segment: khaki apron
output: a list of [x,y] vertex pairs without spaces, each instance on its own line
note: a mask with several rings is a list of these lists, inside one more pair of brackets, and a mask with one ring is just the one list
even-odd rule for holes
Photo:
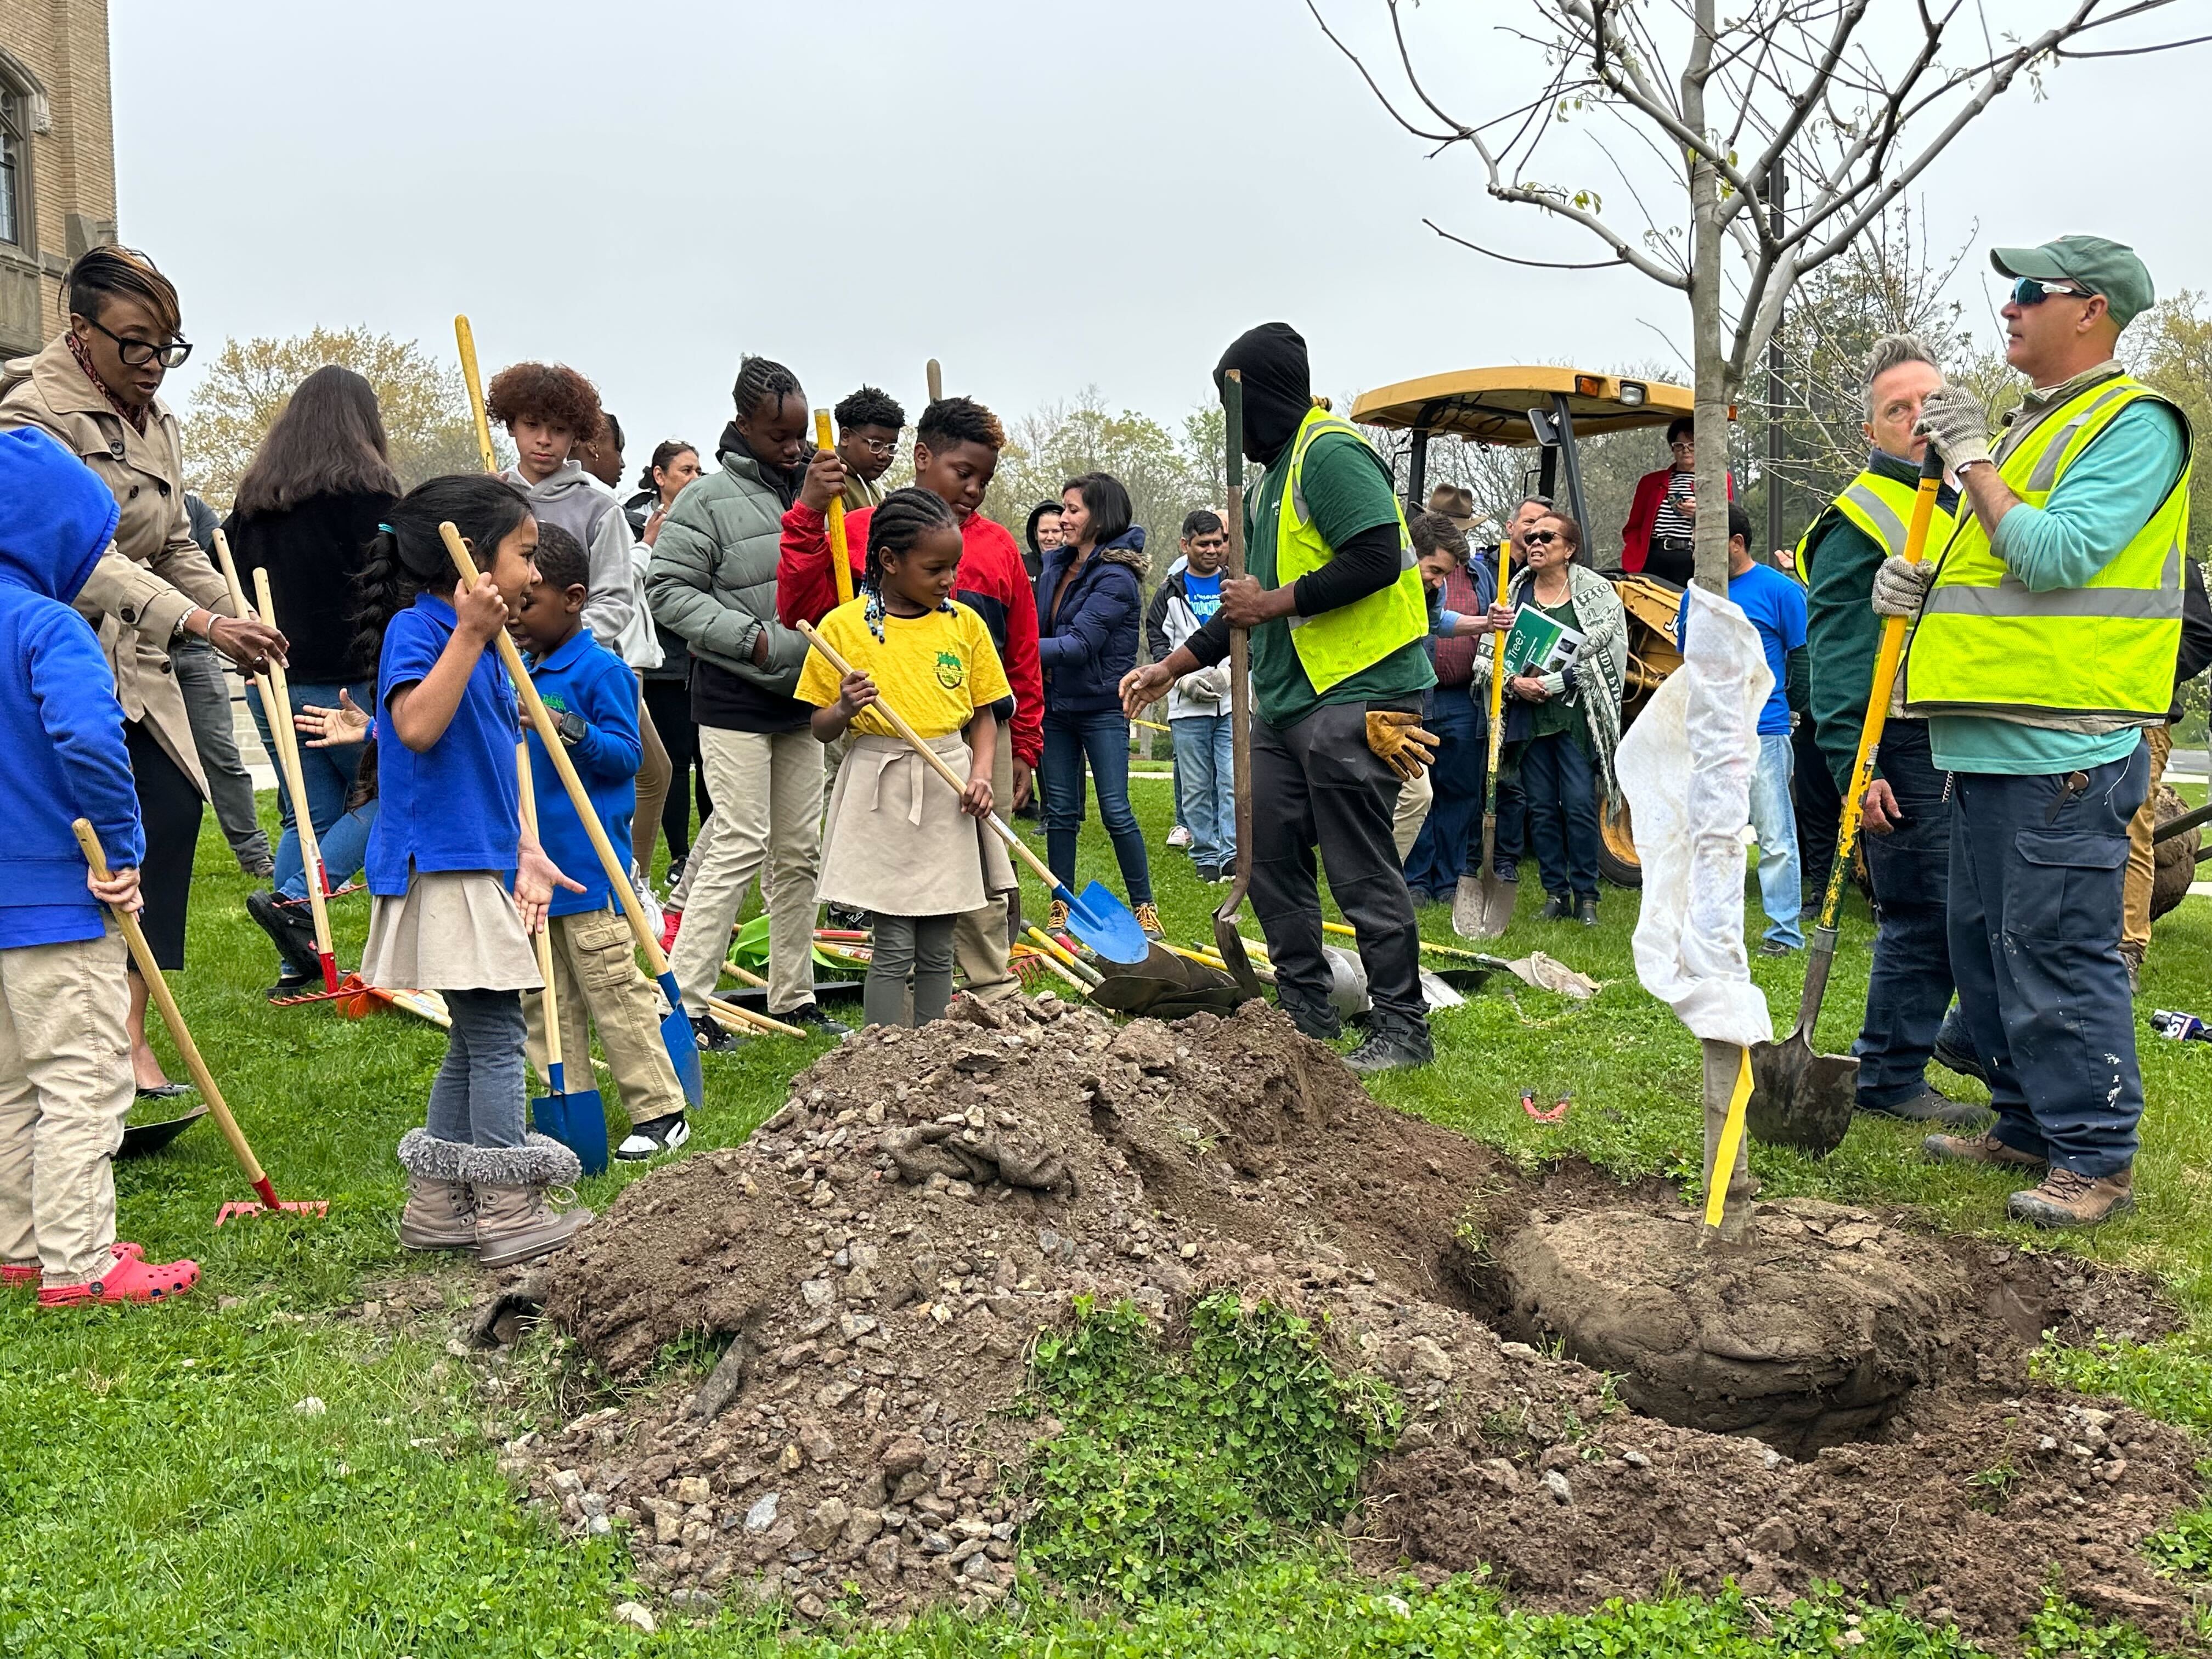
[[[820,889],[823,900],[893,915],[921,916],[950,915],[980,908],[989,897],[981,832],[998,855],[989,890],[1013,885],[1007,858],[992,832],[960,811],[958,797],[902,739],[855,733],[838,772],[828,813]],[[969,775],[970,753],[960,734],[953,733],[927,740],[931,749],[962,779]]]

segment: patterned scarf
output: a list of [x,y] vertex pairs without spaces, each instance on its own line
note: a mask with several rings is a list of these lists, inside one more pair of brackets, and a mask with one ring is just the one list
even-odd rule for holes
[[88,350],[72,330],[64,337],[71,354],[88,378],[102,394],[107,404],[142,436],[147,433],[151,403],[133,407],[120,400],[99,376],[89,357]]

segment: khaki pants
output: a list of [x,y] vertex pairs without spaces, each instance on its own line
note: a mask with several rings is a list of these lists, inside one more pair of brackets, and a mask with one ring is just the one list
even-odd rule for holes
[[672,967],[687,1010],[695,1021],[704,1017],[706,996],[715,991],[744,896],[757,875],[770,921],[769,1012],[786,1014],[813,1000],[811,957],[821,838],[823,746],[806,728],[769,735],[702,726],[699,735],[704,769],[714,808],[687,866],[685,903],[672,954]]
[[1425,768],[1416,779],[1401,783],[1394,809],[1393,837],[1401,866],[1408,857],[1430,811],[1434,798],[1433,784]]
[[[969,994],[984,1000],[994,1000],[1018,994],[1021,985],[1009,968],[1009,916],[1006,894],[994,894],[981,908],[958,916],[953,933],[954,962]],[[1009,732],[1002,726],[999,733],[992,778],[995,812],[1003,818],[1010,811],[1013,792],[1013,753]]]
[[632,836],[632,857],[639,873],[650,879],[653,852],[672,778],[672,762],[647,707],[641,678],[637,715],[641,746],[640,768],[635,778],[635,798]]
[[[635,942],[619,910],[610,909],[554,917],[548,921],[554,989],[559,1013],[565,1087],[573,1091],[594,1086],[588,1037],[595,1026],[623,1109],[634,1125],[684,1109],[684,1097],[661,1035],[659,1001],[655,988],[637,967]],[[540,1079],[549,1074],[544,999],[539,993],[524,992],[528,1058]]]
[[129,1002],[125,945],[112,921],[103,939],[0,951],[0,1260],[16,1265],[40,1263],[48,1285],[82,1284],[106,1268],[117,1232],[112,1164],[135,1093],[125,1022]]
[[2171,729],[2163,724],[2147,728],[2149,757],[2148,792],[2129,824],[2130,854],[2125,880],[2122,952],[2139,967],[2148,949],[2152,932],[2151,904],[2154,871],[2153,837],[2160,784],[2172,750]]

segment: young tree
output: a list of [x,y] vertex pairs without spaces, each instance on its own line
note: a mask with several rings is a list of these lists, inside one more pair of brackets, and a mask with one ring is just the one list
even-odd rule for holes
[[[2063,57],[2094,55],[2079,43],[2092,32],[2164,9],[2172,0],[2006,0],[2001,28],[1984,0],[1741,0],[1737,14],[1723,19],[1717,0],[1517,0],[1533,83],[1465,118],[1425,78],[1405,28],[1406,0],[1384,0],[1402,84],[1387,88],[1307,0],[1316,20],[1399,124],[1439,150],[1463,147],[1478,158],[1489,196],[1571,222],[1597,238],[1608,257],[1591,263],[1521,258],[1453,236],[1492,258],[1562,270],[1626,265],[1686,299],[1696,405],[1697,580],[1716,592],[1725,589],[1727,410],[1742,398],[1798,282],[1850,249],[1968,125],[2024,75],[2033,81]],[[1584,131],[1595,151],[1565,165],[1611,167],[1644,222],[1640,229],[1610,214],[1595,185],[1551,183],[1538,165],[1554,166],[1555,134]],[[2109,49],[2141,53],[2185,43],[2122,37]]]
[[198,386],[182,423],[188,487],[218,508],[227,504],[258,446],[301,381],[319,367],[335,363],[362,373],[376,392],[395,471],[406,487],[441,473],[479,471],[482,466],[459,369],[429,355],[420,344],[357,326],[340,331],[321,329],[284,338],[228,339]]

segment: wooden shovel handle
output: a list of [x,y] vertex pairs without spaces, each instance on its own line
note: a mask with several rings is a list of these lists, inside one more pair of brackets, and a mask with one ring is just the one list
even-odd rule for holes
[[478,447],[485,471],[495,474],[499,471],[489,429],[471,324],[465,314],[457,314],[454,320],[457,345]]
[[[967,785],[879,693],[872,708],[882,714],[896,731],[957,794],[963,794]],[[988,823],[1011,850],[1022,857],[1049,890],[1059,890],[1062,885],[1050,870],[994,812],[988,817]],[[801,619],[797,627],[813,649],[819,651],[842,678],[856,672],[820,635],[811,624]]]
[[[295,827],[302,854],[305,881],[318,952],[328,963],[333,954],[325,896],[328,884],[319,840],[305,793],[303,767],[292,718],[286,669],[272,657],[265,677],[256,676],[264,687],[264,705],[293,805]],[[254,576],[259,615],[270,626],[277,627],[266,567],[257,567]]]
[[[547,1061],[549,1070],[562,1065],[559,1013],[551,956],[549,918],[533,934],[533,945],[543,984],[542,1004],[546,1029]],[[538,838],[538,828],[532,768],[526,738],[517,741],[516,753],[521,822],[533,841]]]

